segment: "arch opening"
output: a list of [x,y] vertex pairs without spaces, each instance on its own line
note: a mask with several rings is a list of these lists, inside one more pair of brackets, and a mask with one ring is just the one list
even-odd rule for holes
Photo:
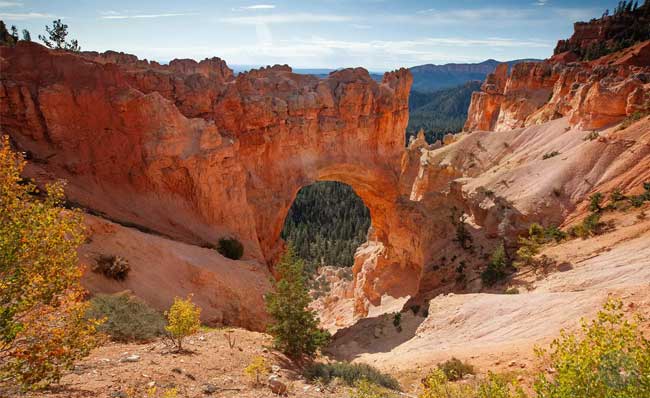
[[298,256],[304,260],[306,268],[310,274],[314,274],[319,266],[330,266],[342,268],[351,268],[354,262],[354,256],[357,248],[367,240],[371,221],[370,211],[363,201],[350,185],[342,182],[341,181],[319,181],[301,188],[296,195],[286,216],[281,234],[281,238],[286,242],[291,242]]

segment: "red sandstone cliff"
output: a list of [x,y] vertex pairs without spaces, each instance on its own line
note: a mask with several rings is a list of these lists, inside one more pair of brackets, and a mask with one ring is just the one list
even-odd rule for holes
[[565,63],[557,59],[536,63],[522,63],[514,66],[509,77],[506,68],[500,68],[487,78],[481,91],[473,94],[464,130],[504,131],[543,123],[562,117],[569,117],[571,126],[577,126],[584,129],[599,129],[616,123],[636,112],[644,112],[650,109],[650,63],[646,59],[650,49],[649,41],[593,62],[581,62]]

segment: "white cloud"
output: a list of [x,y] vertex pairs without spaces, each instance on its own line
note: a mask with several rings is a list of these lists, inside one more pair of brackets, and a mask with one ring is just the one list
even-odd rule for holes
[[113,12],[107,12],[99,18],[104,19],[145,19],[160,18],[169,17],[190,16],[199,15],[196,13],[171,13],[149,14],[137,14],[133,15],[117,14]]
[[272,9],[276,8],[276,6],[271,4],[257,4],[259,5],[254,5],[241,7],[241,9],[252,10],[268,9]]
[[30,12],[28,13],[0,13],[0,18],[12,20],[20,20],[35,19],[52,18],[56,18],[54,15],[45,13]]
[[0,7],[20,7],[24,4],[20,2],[9,1],[0,1]]
[[234,64],[262,64],[287,63],[302,67],[345,66],[363,65],[375,70],[384,70],[393,69],[398,66],[409,66],[427,63],[466,62],[476,62],[485,60],[495,53],[504,54],[513,50],[520,50],[519,55],[529,54],[527,49],[534,48],[545,50],[554,46],[550,43],[537,40],[519,40],[508,38],[497,38],[428,37],[411,40],[396,40],[392,41],[380,40],[356,41],[336,40],[319,37],[285,39],[272,41],[264,37],[266,32],[258,32],[258,40],[255,44],[236,46],[207,46],[142,48],[129,50],[154,59],[168,59],[182,55],[198,59],[206,57],[219,56]]
[[353,20],[353,18],[348,16],[329,14],[297,13],[292,14],[280,14],[266,15],[244,16],[230,17],[220,18],[219,21],[227,23],[243,25],[268,24],[288,24],[303,23],[326,22],[344,22]]
[[533,3],[533,4],[537,6],[543,6],[547,5],[548,1],[549,0],[538,0]]
[[[469,22],[482,21],[492,23],[497,20],[520,19],[528,18],[534,16],[533,10],[510,8],[501,8],[490,7],[486,8],[476,8],[440,10],[432,8],[416,11],[417,16],[414,20],[418,22],[435,23],[452,23],[456,24],[464,22]],[[395,15],[394,19],[414,18],[413,16]]]
[[429,44],[468,47],[477,46],[500,47],[524,47],[547,48],[551,48],[555,45],[546,41],[538,40],[520,40],[514,39],[493,37],[493,38],[478,39],[456,38],[429,38],[424,40]]
[[416,14],[431,14],[437,11],[436,10],[435,8],[428,8],[430,9],[425,9],[417,11],[416,10]]
[[350,26],[356,29],[363,29],[361,30],[371,29],[372,27],[371,25],[361,24],[351,24]]

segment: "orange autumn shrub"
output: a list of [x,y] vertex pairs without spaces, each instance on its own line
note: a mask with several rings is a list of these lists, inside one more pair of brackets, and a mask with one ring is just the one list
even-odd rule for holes
[[78,265],[77,249],[83,242],[85,237],[80,212],[63,210],[63,186],[59,183],[48,186],[44,194],[35,185],[20,178],[25,163],[20,156],[11,150],[8,138],[4,137],[0,142],[0,380],[23,389],[41,388],[57,382],[65,371],[73,366],[74,361],[86,355],[99,342],[95,332],[96,321],[88,321],[83,318],[88,304],[82,301],[83,291],[80,285],[81,270]]

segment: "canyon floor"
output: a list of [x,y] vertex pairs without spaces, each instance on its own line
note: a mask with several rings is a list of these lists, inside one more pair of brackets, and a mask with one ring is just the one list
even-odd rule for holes
[[[472,363],[481,371],[514,372],[521,376],[525,383],[530,381],[538,366],[534,353],[535,346],[545,346],[558,336],[561,329],[574,329],[579,327],[580,319],[593,317],[610,295],[621,299],[629,310],[646,316],[650,315],[650,218],[643,217],[650,209],[646,204],[645,209],[607,215],[604,220],[613,224],[615,229],[605,234],[587,239],[578,239],[547,247],[541,252],[554,260],[554,265],[544,272],[522,271],[514,275],[508,283],[500,287],[501,293],[450,294],[439,296],[430,301],[428,317],[415,316],[409,311],[402,312],[402,331],[398,332],[393,325],[391,314],[366,319],[338,333],[329,351],[337,358],[366,362],[397,376],[405,387],[415,389],[423,375],[438,363],[454,356]],[[519,294],[502,294],[506,287],[518,288]]]
[[[394,327],[391,313],[363,319],[351,326],[338,330],[324,360],[347,360],[371,364],[397,377],[408,397],[418,395],[420,380],[438,363],[454,356],[472,363],[481,374],[493,371],[512,374],[529,387],[535,372],[541,368],[533,352],[535,346],[544,346],[557,336],[562,328],[575,329],[583,317],[593,317],[609,295],[622,299],[628,311],[650,316],[650,216],[650,204],[639,209],[608,213],[603,220],[613,226],[607,233],[587,239],[577,239],[547,246],[541,252],[554,260],[554,265],[543,271],[522,270],[491,293],[452,294],[442,295],[431,300],[426,318],[420,310],[416,316],[408,308],[402,313],[401,332]],[[257,356],[265,357],[289,388],[289,397],[351,397],[351,390],[344,385],[317,386],[304,380],[296,366],[271,348],[272,343],[269,335],[232,328],[236,347],[229,348],[224,329],[207,329],[188,339],[190,354],[171,354],[162,341],[145,344],[124,344],[110,343],[97,349],[63,378],[59,387],[30,397],[144,397],[154,385],[159,394],[174,387],[180,397],[275,397],[268,387],[253,387],[243,370]],[[506,287],[518,289],[519,294],[502,294]],[[132,354],[140,357],[134,362],[123,361]]]

